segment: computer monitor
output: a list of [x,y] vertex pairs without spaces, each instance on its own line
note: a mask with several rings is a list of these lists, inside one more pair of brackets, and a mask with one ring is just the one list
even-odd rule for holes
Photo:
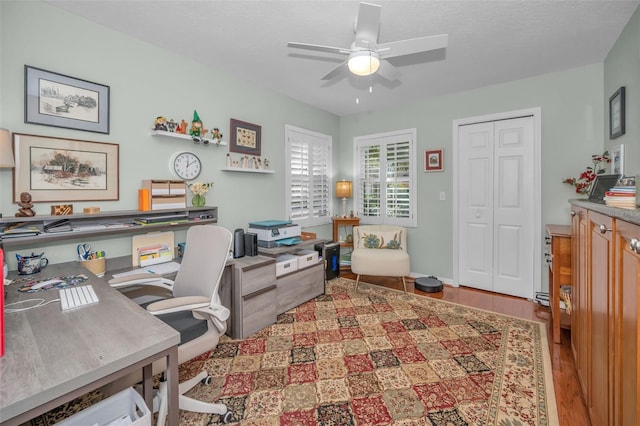
[[588,200],[592,202],[604,203],[604,197],[607,191],[611,188],[615,186],[619,180],[621,176],[620,174],[613,174],[609,175],[598,175],[592,185]]

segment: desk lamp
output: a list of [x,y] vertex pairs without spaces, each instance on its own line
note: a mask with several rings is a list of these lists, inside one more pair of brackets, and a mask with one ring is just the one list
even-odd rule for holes
[[11,168],[15,167],[14,156],[12,151],[10,134],[7,129],[0,129],[0,168]]
[[347,198],[352,198],[352,182],[350,181],[343,180],[336,182],[336,198],[342,198],[343,204],[343,213],[342,217],[347,218]]

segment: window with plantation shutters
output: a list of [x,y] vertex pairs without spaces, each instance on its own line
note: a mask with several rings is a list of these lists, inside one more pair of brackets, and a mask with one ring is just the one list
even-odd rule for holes
[[287,196],[286,201],[288,218],[298,224],[308,226],[331,223],[332,197],[331,178],[332,174],[331,165],[331,152],[332,138],[329,136],[293,126],[287,125],[285,129],[286,147],[286,178]]
[[415,162],[416,154],[416,129],[411,129],[388,133],[364,136],[354,138],[354,160],[355,164],[354,193],[354,204],[362,223],[369,224],[391,224],[409,227],[417,227],[416,170]]

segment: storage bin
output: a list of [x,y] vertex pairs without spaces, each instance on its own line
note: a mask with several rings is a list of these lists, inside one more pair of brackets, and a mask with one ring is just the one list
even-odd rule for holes
[[58,425],[67,426],[81,426],[94,425],[105,426],[123,417],[128,416],[131,421],[129,424],[137,426],[151,426],[152,415],[140,394],[132,388],[128,388],[58,423]]
[[313,250],[303,249],[294,253],[298,259],[298,269],[306,268],[315,264],[318,263],[318,252]]
[[284,254],[277,257],[276,262],[276,276],[287,274],[296,271],[298,268],[298,257],[290,254]]

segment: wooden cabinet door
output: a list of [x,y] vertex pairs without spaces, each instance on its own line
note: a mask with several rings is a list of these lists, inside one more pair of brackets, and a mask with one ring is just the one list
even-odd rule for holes
[[614,291],[614,322],[615,326],[614,341],[614,381],[613,385],[614,403],[614,424],[622,426],[639,424],[640,420],[639,382],[638,378],[640,358],[638,356],[638,299],[640,283],[640,226],[621,221],[616,221],[615,243],[616,257],[616,279]]
[[572,315],[571,342],[576,368],[583,394],[587,399],[588,393],[588,381],[587,366],[589,362],[590,333],[589,320],[589,300],[590,294],[587,277],[588,265],[588,227],[587,210],[573,206],[571,223],[572,243],[572,267],[573,291],[572,296],[573,310]]
[[590,210],[589,215],[590,260],[588,276],[591,291],[589,320],[591,329],[590,358],[588,365],[588,407],[593,425],[608,425],[613,423],[609,420],[612,416],[611,379],[613,368],[613,357],[610,352],[612,332],[612,305],[611,292],[614,280],[613,271],[614,260],[613,255],[614,251],[612,231],[613,219]]

